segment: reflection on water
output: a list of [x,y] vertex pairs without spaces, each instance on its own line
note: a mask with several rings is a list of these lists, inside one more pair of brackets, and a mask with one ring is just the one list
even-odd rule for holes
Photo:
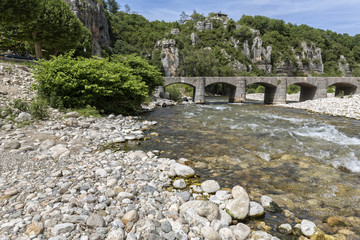
[[202,180],[210,178],[215,179],[220,182],[221,186],[230,188],[238,184],[244,187],[251,193],[268,194],[281,204],[293,210],[297,216],[305,218],[320,219],[329,215],[359,216],[360,209],[360,121],[348,119],[309,114],[303,111],[263,105],[249,104],[207,104],[201,105],[181,106],[159,109],[144,116],[145,119],[158,121],[158,125],[150,131],[157,131],[159,136],[151,136],[154,141],[145,141],[141,148],[164,150],[163,156],[174,158],[185,157],[192,161]]

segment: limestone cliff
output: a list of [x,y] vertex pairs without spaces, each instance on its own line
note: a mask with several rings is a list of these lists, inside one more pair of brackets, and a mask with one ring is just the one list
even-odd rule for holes
[[[230,61],[230,66],[237,71],[242,72],[249,72],[255,69],[261,70],[266,74],[270,74],[274,73],[278,75],[289,76],[304,74],[310,76],[316,74],[324,74],[324,66],[322,54],[322,50],[313,43],[303,41],[292,47],[292,52],[284,54],[278,51],[274,57],[274,53],[273,46],[264,44],[260,31],[255,29],[249,29],[251,38],[247,35],[247,40],[238,35],[234,35],[227,39],[224,39],[224,45],[231,45],[238,56],[238,49],[247,58],[235,58],[232,56],[233,52],[228,46],[226,51],[222,49],[225,57]],[[206,35],[205,32],[213,30],[215,25],[226,28],[228,22],[227,18],[208,18],[203,21],[198,21],[194,23],[191,34],[183,32],[181,29],[172,29],[171,34],[176,36],[175,38],[187,39],[193,45],[203,44],[202,36]],[[178,44],[174,39],[165,39],[157,42],[157,47],[161,49],[161,61],[165,71],[165,76],[177,76],[180,74],[177,70],[181,63],[179,59],[179,51],[178,47],[183,44]],[[349,64],[344,56],[340,56],[338,63],[338,70],[342,72],[344,77],[352,74]],[[214,20],[221,21],[221,25],[215,24]],[[236,25],[236,29],[240,29],[241,25]]]
[[176,76],[177,76],[177,69],[179,66],[179,58],[178,49],[176,46],[176,41],[172,39],[163,39],[162,41],[158,41],[156,45],[162,49],[161,52],[161,60],[165,73],[165,77]]
[[104,8],[102,4],[99,4],[97,0],[63,0],[68,3],[71,9],[84,25],[86,27],[89,29],[93,37],[92,52],[93,55],[101,55],[102,49],[110,46],[110,41],[109,28],[107,20],[105,14]]

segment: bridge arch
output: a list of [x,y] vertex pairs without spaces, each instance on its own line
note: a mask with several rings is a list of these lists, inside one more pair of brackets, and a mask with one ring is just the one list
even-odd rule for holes
[[[165,88],[165,92],[167,92],[170,96],[170,100],[171,98],[172,100],[171,95],[177,92],[179,94],[180,91],[181,93],[181,95],[188,92],[188,88],[187,90],[186,87],[185,87],[184,88],[183,90],[181,86],[189,86],[192,90],[190,93],[191,95],[191,100],[194,101],[195,97],[196,87],[191,84],[187,83],[175,82],[167,84],[164,88]],[[173,86],[178,86],[178,88],[174,89],[170,88]],[[187,95],[186,93],[185,95]]]
[[335,96],[337,96],[341,94],[348,95],[350,95],[355,94],[357,90],[357,86],[351,83],[347,82],[339,82],[328,85],[328,87],[335,86]]
[[208,88],[216,84],[221,84],[221,85],[226,87],[227,88],[226,91],[227,92],[226,94],[229,98],[229,103],[234,103],[235,99],[236,87],[234,84],[226,82],[207,82],[205,85],[205,91],[207,91],[207,87]]
[[293,84],[299,86],[300,88],[300,94],[299,101],[313,100],[315,97],[317,89],[317,86],[313,84],[305,82],[294,82],[291,84],[287,86],[289,86]]
[[264,97],[264,103],[266,104],[270,104],[274,102],[274,100],[277,88],[277,85],[267,82],[260,81],[258,82],[247,82],[246,86],[249,86],[255,84],[263,86],[265,88]]

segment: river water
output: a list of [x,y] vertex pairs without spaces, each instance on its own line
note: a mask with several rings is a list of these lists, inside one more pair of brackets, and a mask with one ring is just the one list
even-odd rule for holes
[[157,149],[163,152],[161,156],[176,159],[184,157],[191,161],[201,180],[214,179],[218,181],[222,187],[231,188],[236,185],[241,185],[249,192],[250,196],[269,195],[282,207],[290,209],[297,217],[315,220],[320,220],[332,215],[343,216],[360,216],[360,121],[337,117],[333,117],[309,113],[305,111],[260,104],[241,104],[211,103],[202,105],[184,105],[168,108],[161,108],[144,115],[144,119],[159,122],[150,132],[157,132],[158,136],[148,133],[152,140],[142,142],[141,150]]

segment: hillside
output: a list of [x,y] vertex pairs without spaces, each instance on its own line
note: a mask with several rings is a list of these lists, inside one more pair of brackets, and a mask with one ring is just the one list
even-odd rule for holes
[[110,15],[112,38],[112,45],[114,52],[125,54],[136,53],[148,58],[152,63],[161,67],[165,76],[219,76],[252,75],[312,76],[316,75],[325,76],[360,76],[360,35],[353,36],[338,34],[329,30],[324,30],[312,28],[306,25],[299,26],[279,20],[261,16],[244,16],[238,21],[229,18],[224,14],[211,13],[206,17],[195,12],[190,17],[183,14],[181,21],[175,22],[154,21],[150,22],[141,15],[125,13],[121,11]]

